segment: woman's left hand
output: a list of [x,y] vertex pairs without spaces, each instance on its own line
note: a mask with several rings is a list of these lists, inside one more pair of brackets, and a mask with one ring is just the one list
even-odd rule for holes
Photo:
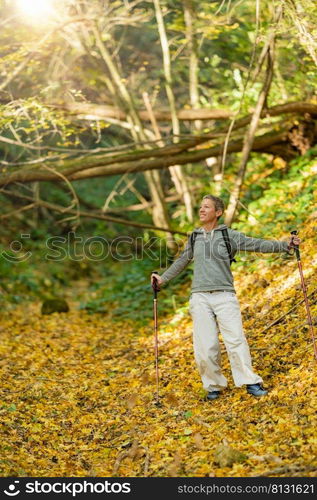
[[299,245],[301,243],[301,239],[296,235],[295,235],[291,237],[290,240],[289,245],[288,243],[289,248],[294,248],[294,247]]

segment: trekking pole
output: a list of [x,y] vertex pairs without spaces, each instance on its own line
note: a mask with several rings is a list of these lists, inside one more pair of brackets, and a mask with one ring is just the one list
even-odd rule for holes
[[[317,351],[316,340],[314,335],[312,319],[310,311],[310,309],[307,296],[307,291],[304,279],[301,261],[300,253],[299,249],[299,245],[292,243],[294,248],[297,260],[301,281],[301,286],[303,291],[308,320],[309,328],[310,330],[313,343],[314,353],[316,361],[317,361]],[[291,235],[296,235],[298,234],[297,230],[293,230],[295,231],[291,231]]]
[[[158,331],[157,308],[157,294],[160,290],[160,289],[157,282],[157,278],[153,277],[153,281],[152,286],[154,294],[153,306],[154,322],[154,344],[155,358],[156,380],[156,404],[159,404],[159,382],[158,359]],[[153,270],[152,274],[155,273],[157,274],[157,272]]]

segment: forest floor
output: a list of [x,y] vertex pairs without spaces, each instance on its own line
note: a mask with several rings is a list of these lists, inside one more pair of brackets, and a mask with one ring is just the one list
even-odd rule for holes
[[[26,303],[2,314],[0,371],[1,375],[0,413],[2,422],[0,476],[97,476],[185,476],[190,477],[317,476],[317,416],[316,411],[317,391],[316,362],[305,309],[296,259],[281,261],[279,255],[269,267],[261,259],[256,272],[235,274],[235,283],[255,370],[262,376],[269,395],[258,399],[246,393],[245,387],[234,387],[224,346],[223,370],[230,383],[221,398],[213,402],[207,401],[194,360],[192,344],[192,324],[189,311],[160,318],[159,335],[160,407],[155,404],[155,376],[152,322],[141,328],[123,318],[113,323],[110,314],[91,314],[76,307],[76,302],[70,301],[71,312],[41,316],[39,303]],[[302,259],[314,323],[317,323],[317,295],[316,218],[307,223],[303,234]],[[286,313],[274,326],[268,326]],[[152,308],[152,294],[148,304]]]

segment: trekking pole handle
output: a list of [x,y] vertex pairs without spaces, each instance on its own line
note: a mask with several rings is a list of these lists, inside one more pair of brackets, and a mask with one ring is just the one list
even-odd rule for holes
[[[160,290],[160,289],[157,282],[157,278],[155,277],[153,277],[153,281],[152,286],[154,293],[154,298],[157,298],[157,292],[161,291]],[[152,271],[151,275],[154,274],[158,274],[157,271]]]
[[[299,245],[297,245],[293,243],[296,256],[296,257],[298,261],[300,260],[300,256]],[[291,235],[295,235],[294,236],[298,234],[298,231],[297,230],[293,230],[292,232],[291,230]]]

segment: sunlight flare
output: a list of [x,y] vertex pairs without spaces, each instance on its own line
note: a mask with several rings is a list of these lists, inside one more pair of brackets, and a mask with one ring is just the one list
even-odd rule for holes
[[44,23],[50,18],[54,17],[54,14],[56,14],[55,8],[56,0],[15,0],[16,7],[20,13],[24,16],[26,21],[36,24],[40,23]]

